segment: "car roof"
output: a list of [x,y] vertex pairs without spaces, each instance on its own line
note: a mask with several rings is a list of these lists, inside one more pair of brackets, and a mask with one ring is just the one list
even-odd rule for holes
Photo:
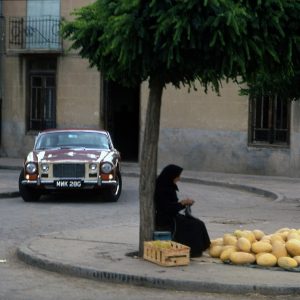
[[98,133],[107,134],[109,133],[105,130],[101,129],[89,129],[83,128],[85,129],[77,128],[68,128],[66,129],[47,129],[40,132],[39,131],[39,135],[42,134],[51,133],[68,132],[73,132],[77,131],[86,132],[93,132]]

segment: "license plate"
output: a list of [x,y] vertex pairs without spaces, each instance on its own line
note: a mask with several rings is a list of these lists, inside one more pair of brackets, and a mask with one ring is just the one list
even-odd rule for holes
[[82,181],[80,180],[59,180],[55,181],[55,187],[58,188],[81,188],[82,186]]

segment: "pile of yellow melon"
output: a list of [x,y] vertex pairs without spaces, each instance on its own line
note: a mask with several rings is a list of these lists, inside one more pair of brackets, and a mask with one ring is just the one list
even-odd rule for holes
[[300,266],[300,229],[281,228],[272,234],[266,234],[260,230],[236,230],[233,234],[226,233],[223,237],[212,240],[209,250],[209,255],[214,258],[218,258],[225,262],[229,262],[240,265],[247,264],[256,264],[263,267],[271,267],[278,266],[285,269],[294,269]]
[[150,246],[155,247],[153,248],[166,249],[172,248],[172,242],[169,240],[154,240],[156,241],[151,241],[147,242],[147,245]]

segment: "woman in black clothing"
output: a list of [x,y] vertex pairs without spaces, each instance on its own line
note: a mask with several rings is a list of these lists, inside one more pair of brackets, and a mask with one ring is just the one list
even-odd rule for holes
[[156,213],[155,218],[156,230],[167,230],[172,232],[173,240],[191,247],[191,256],[201,256],[203,251],[205,251],[210,245],[210,239],[205,224],[200,220],[191,216],[185,216],[178,213],[195,202],[191,199],[187,198],[179,201],[177,194],[178,188],[176,183],[180,180],[180,176],[183,170],[181,167],[174,165],[169,165],[165,167],[157,178],[154,198],[156,207]]

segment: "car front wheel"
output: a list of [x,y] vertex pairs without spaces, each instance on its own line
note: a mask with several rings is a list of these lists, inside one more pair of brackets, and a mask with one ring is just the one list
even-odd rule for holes
[[40,192],[39,192],[32,188],[28,186],[22,184],[22,180],[24,180],[24,170],[21,170],[21,172],[19,178],[19,191],[21,196],[25,202],[33,202],[38,201],[41,195]]
[[105,187],[103,188],[101,196],[106,201],[113,202],[117,202],[121,194],[122,186],[122,180],[121,175],[119,171],[117,171],[116,178],[117,183],[115,186]]

